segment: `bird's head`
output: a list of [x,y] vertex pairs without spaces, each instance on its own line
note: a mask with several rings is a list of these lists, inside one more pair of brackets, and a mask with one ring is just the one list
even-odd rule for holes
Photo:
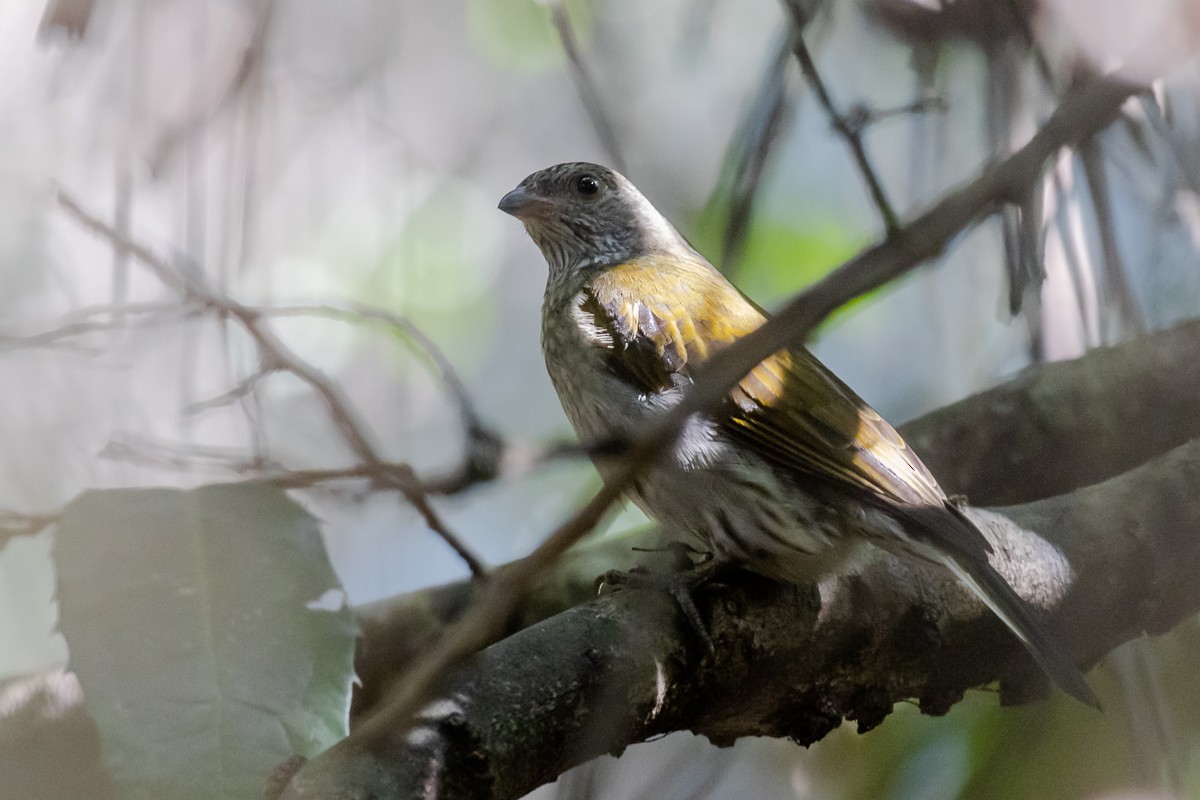
[[548,262],[552,277],[563,273],[618,264],[645,253],[658,250],[690,247],[670,224],[630,182],[616,171],[592,163],[576,162],[556,165],[530,175],[500,200],[499,209],[521,220]]

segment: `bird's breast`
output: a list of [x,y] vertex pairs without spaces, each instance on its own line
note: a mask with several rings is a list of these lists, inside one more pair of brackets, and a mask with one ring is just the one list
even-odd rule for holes
[[609,365],[616,346],[610,334],[604,331],[586,311],[582,310],[583,294],[577,293],[565,299],[553,298],[549,290],[542,318],[542,348],[548,372],[567,416],[582,441],[596,441],[632,433],[643,420],[652,414],[659,404],[613,373]]

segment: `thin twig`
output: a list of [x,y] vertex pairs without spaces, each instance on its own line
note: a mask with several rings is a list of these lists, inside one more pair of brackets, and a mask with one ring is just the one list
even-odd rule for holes
[[[878,209],[888,235],[894,233],[899,227],[899,220],[887,197],[866,153],[862,137],[863,123],[842,115],[837,109],[818,71],[801,33],[792,38],[793,51],[804,75],[830,119],[831,124],[848,146],[867,185],[872,198]],[[801,31],[808,17],[794,0],[790,0],[784,4],[791,14],[794,27]]]
[[582,103],[602,146],[608,154],[617,171],[624,173],[627,166],[616,135],[600,95],[583,59],[564,3],[559,0],[550,3],[551,20],[557,32],[570,66],[572,76]]
[[238,450],[231,448],[190,444],[127,434],[109,441],[99,452],[99,458],[161,469],[172,469],[193,472],[197,470],[214,470],[239,474],[250,474],[265,471],[277,473],[286,469],[282,464],[266,459],[248,459]]
[[[66,316],[67,321],[55,328],[32,334],[0,334],[0,351],[20,350],[58,347],[71,340],[91,334],[124,329],[133,324],[146,327],[174,322],[198,314],[199,310],[185,306],[148,303],[121,307],[106,305],[83,309]],[[135,321],[112,315],[116,312],[140,317]]]
[[[463,490],[462,468],[455,469],[443,475],[420,479],[413,475],[410,467],[402,462],[382,461],[370,465],[360,463],[344,467],[316,469],[293,469],[273,460],[247,456],[239,450],[152,439],[127,435],[105,445],[99,455],[103,458],[163,469],[173,469],[191,472],[202,469],[217,470],[244,476],[243,482],[274,485],[286,489],[306,489],[337,482],[365,480],[376,490],[398,490],[397,483],[418,483],[421,493],[430,496],[455,495]],[[509,479],[520,478],[539,466],[556,461],[585,457],[614,457],[622,451],[608,442],[588,447],[573,441],[542,447],[530,447],[511,464],[504,467],[503,475]]]
[[345,308],[325,304],[315,305],[260,308],[260,315],[273,317],[288,316],[320,316],[354,324],[367,320],[378,322],[387,326],[418,353],[432,362],[445,386],[455,401],[467,436],[466,451],[455,491],[443,491],[439,493],[455,493],[473,484],[490,480],[497,475],[504,448],[503,438],[481,419],[462,380],[448,358],[436,343],[407,318],[378,308],[356,304]]
[[[321,371],[294,353],[263,321],[259,309],[242,304],[209,287],[200,279],[175,269],[145,246],[122,235],[111,226],[83,209],[64,189],[57,193],[60,205],[85,228],[123,247],[167,286],[179,292],[184,298],[210,308],[220,317],[235,320],[255,342],[263,362],[294,375],[308,385],[322,400],[330,417],[355,456],[366,465],[374,466],[383,462],[372,443],[369,429],[340,387]],[[476,577],[487,575],[484,565],[449,528],[429,503],[420,483],[409,469],[405,474],[391,479],[387,485],[400,491],[423,516],[429,528],[439,535],[464,561]]]
[[28,514],[7,510],[0,510],[0,551],[11,539],[21,536],[33,536],[58,520],[60,513],[42,514]]
[[1123,257],[1116,238],[1114,217],[1106,171],[1099,145],[1093,137],[1080,144],[1079,153],[1089,188],[1103,256],[1106,300],[1115,307],[1116,315],[1119,320],[1119,326],[1102,325],[1101,334],[1108,344],[1119,338],[1113,335],[1112,327],[1118,327],[1120,334],[1143,333],[1146,329],[1145,321],[1138,306],[1128,279]]
[[776,48],[776,52],[763,76],[757,95],[729,145],[729,159],[732,163],[729,185],[729,203],[719,264],[723,272],[732,277],[739,262],[749,231],[754,205],[772,146],[777,140],[788,108],[787,75],[786,65],[794,46],[793,39],[801,34],[790,26]]
[[199,414],[213,409],[225,407],[241,400],[251,393],[258,383],[275,370],[264,368],[239,381],[231,388],[217,395],[188,404],[183,411],[187,414]]

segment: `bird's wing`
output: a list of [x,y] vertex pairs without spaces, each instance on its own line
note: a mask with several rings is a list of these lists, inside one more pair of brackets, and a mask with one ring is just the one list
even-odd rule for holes
[[[727,434],[796,477],[821,480],[875,502],[901,507],[932,506],[942,513],[947,497],[923,464],[891,426],[803,347],[780,351],[757,366],[735,386],[718,418]],[[760,326],[767,317],[703,259],[650,254],[598,274],[584,294],[580,309],[611,346],[610,369],[648,395],[680,385],[709,354]]]

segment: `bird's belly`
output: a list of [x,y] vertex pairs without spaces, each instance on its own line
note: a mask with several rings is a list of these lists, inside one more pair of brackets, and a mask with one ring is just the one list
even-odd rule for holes
[[[666,458],[646,468],[627,495],[676,538],[771,577],[789,581],[809,580],[836,569],[855,548],[845,535],[835,509],[793,480],[780,475],[764,461],[727,441],[709,418],[693,416]],[[569,420],[583,443],[597,443],[638,434],[651,419],[678,400],[682,390],[645,397],[605,369],[601,360],[582,349],[568,357],[547,352],[549,372]],[[597,469],[609,480],[620,467],[619,456],[596,458]]]
[[717,557],[737,562],[756,572],[784,581],[798,582],[810,580],[838,569],[857,548],[856,541],[846,536],[835,509],[800,486],[775,474],[767,464],[750,462],[718,439],[709,449],[729,449],[729,455],[700,462],[689,456],[694,454],[695,443],[677,446],[672,458],[660,466],[651,467],[636,482],[630,496],[647,514],[661,522],[669,533],[712,552]]

